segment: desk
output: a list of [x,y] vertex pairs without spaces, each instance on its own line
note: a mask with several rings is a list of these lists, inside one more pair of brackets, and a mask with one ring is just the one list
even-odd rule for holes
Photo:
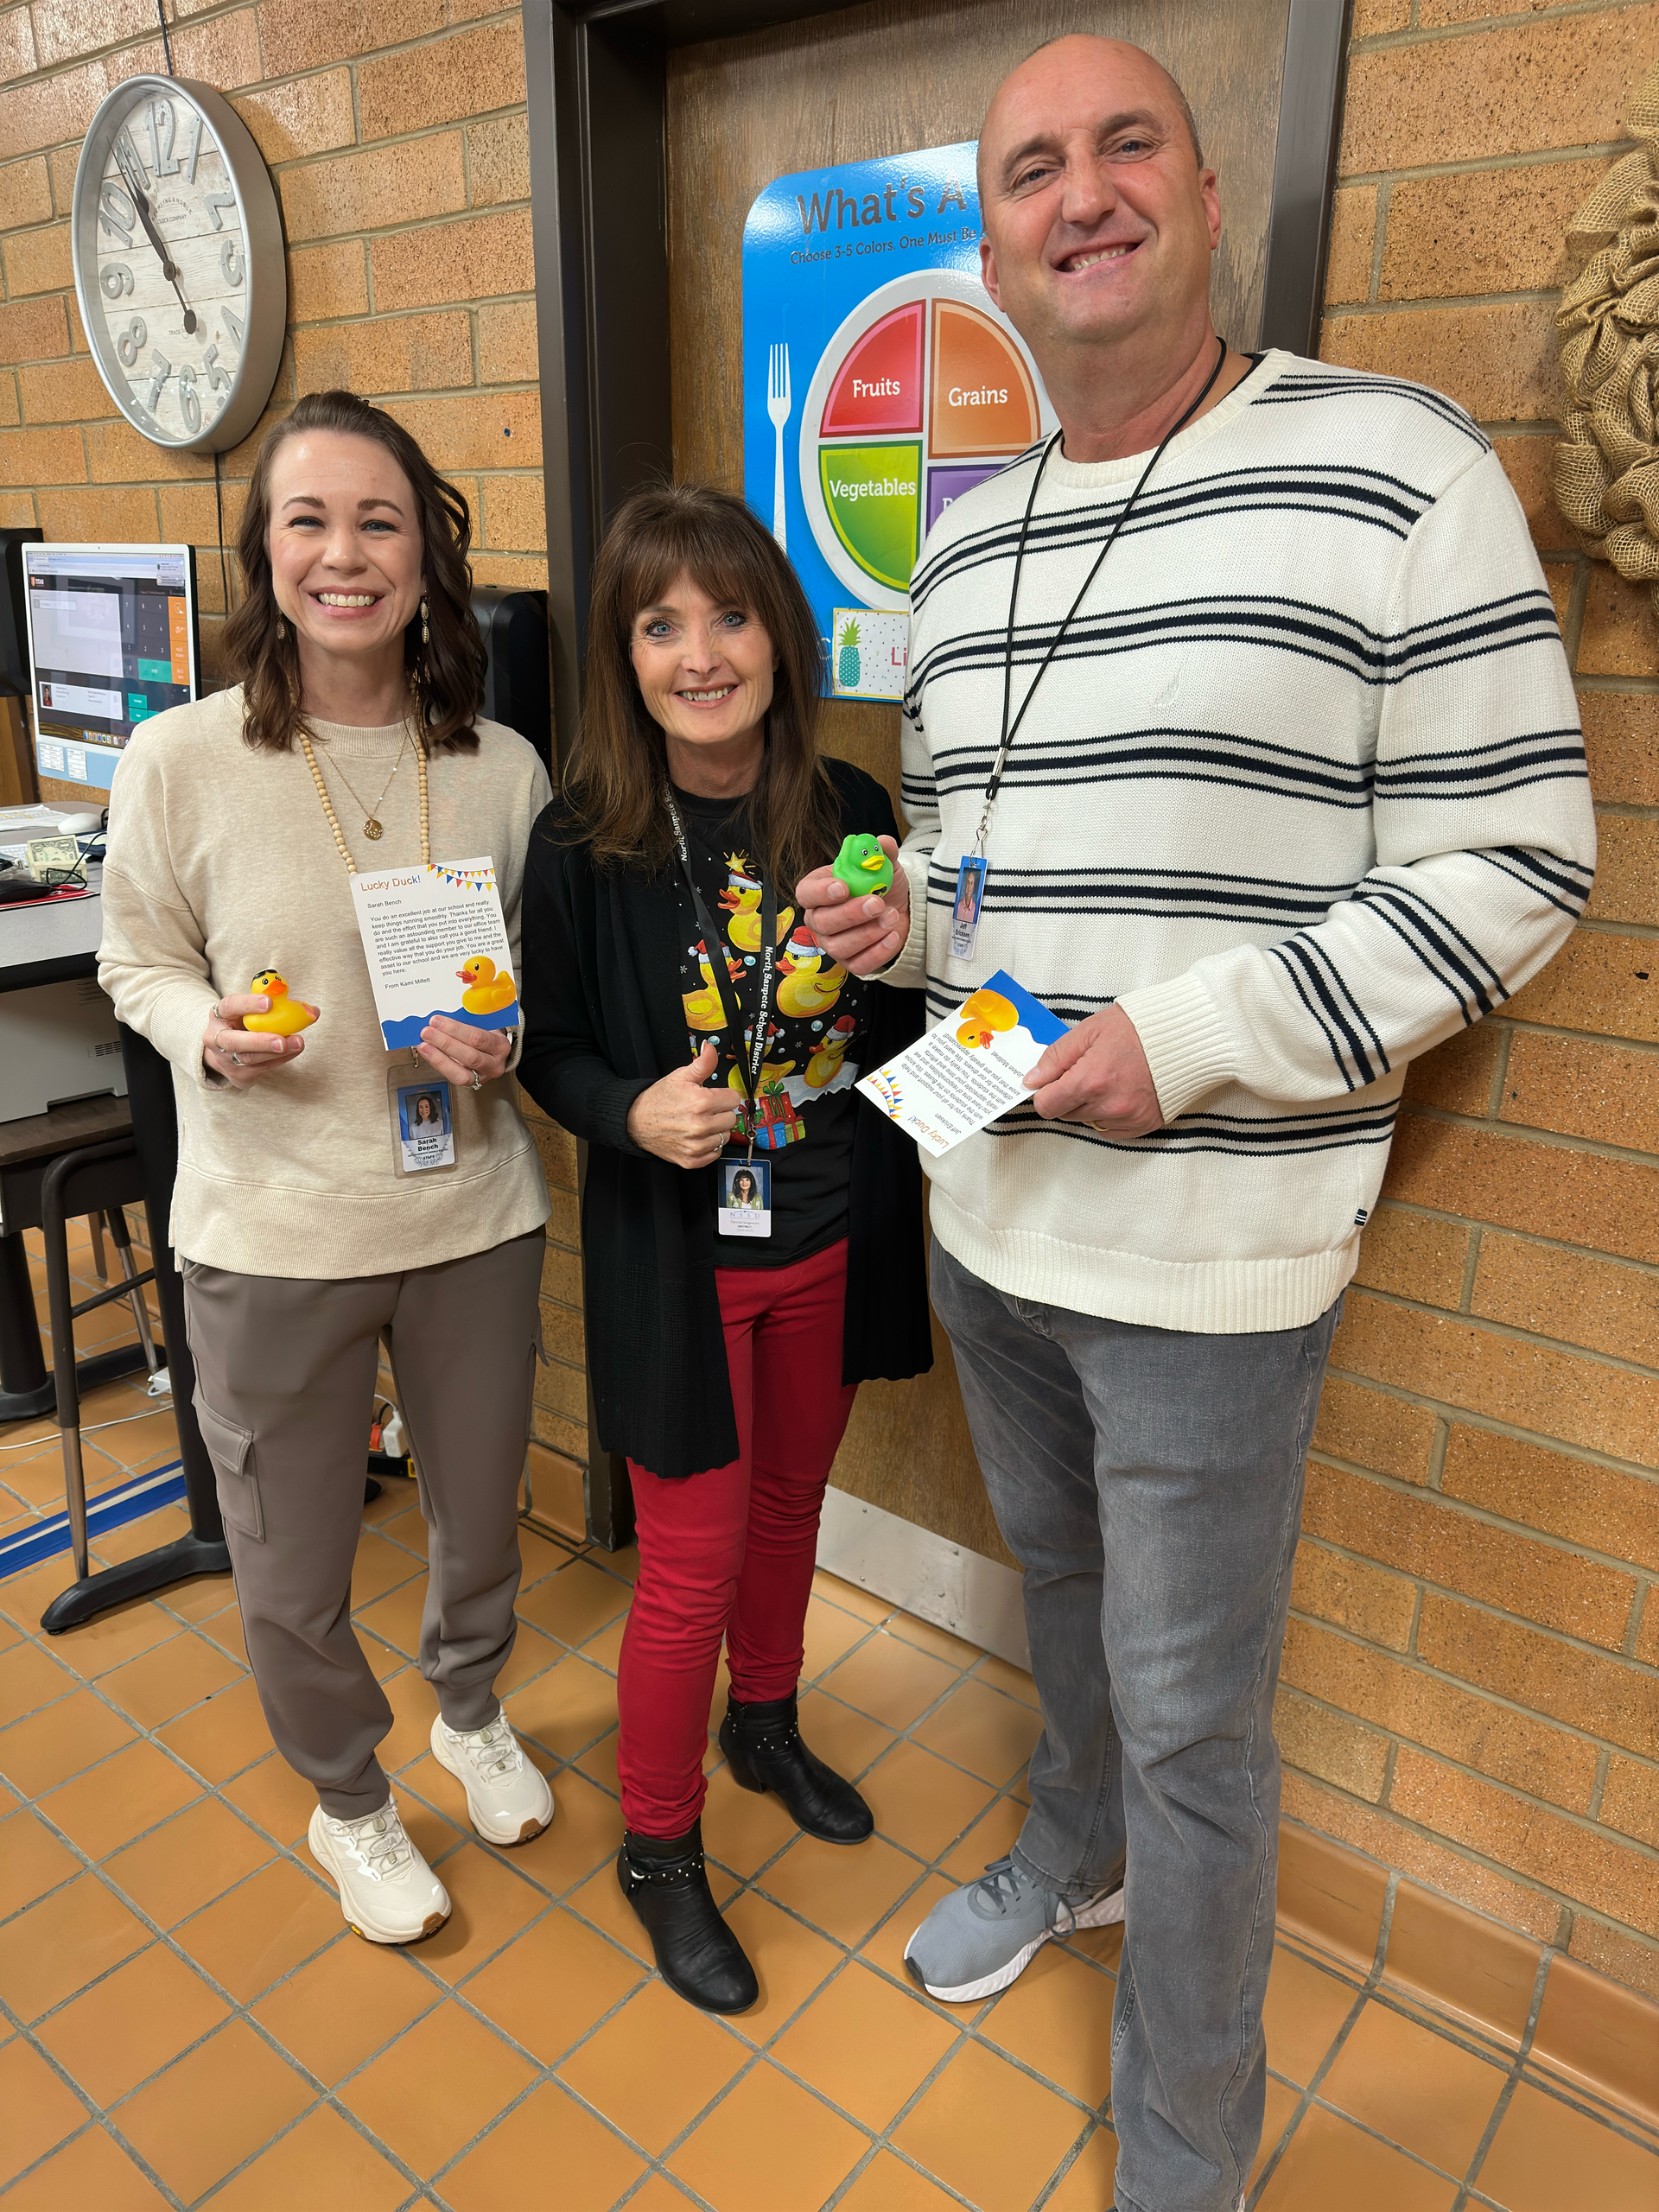
[[[107,1096],[57,1108],[50,1112],[0,1124],[0,1420],[35,1418],[50,1413],[55,1402],[53,1384],[44,1365],[22,1231],[41,1226],[41,1179],[51,1160],[66,1150],[132,1135],[132,1121],[128,1099]],[[145,1364],[143,1348],[135,1342],[78,1362],[78,1382],[81,1395]]]
[[[177,1156],[177,1131],[170,1067],[149,1042],[124,1027],[120,1030],[130,1096],[84,1101],[0,1128],[0,1253],[22,1255],[22,1228],[40,1223],[40,1182],[52,1154],[130,1132],[144,1175],[150,1245],[192,1528],[191,1535],[74,1585],[53,1603],[49,1624],[55,1633],[117,1604],[203,1573],[229,1573],[213,1471],[194,1411],[194,1374],[185,1333],[182,1289],[167,1233]],[[80,900],[44,901],[0,910],[0,991],[93,976],[101,928],[101,899],[94,893]],[[35,1326],[26,1258],[21,1281],[29,1325]],[[8,1283],[0,1280],[0,1312],[8,1301]]]
[[[107,1096],[59,1108],[48,1113],[0,1124],[0,1421],[39,1417],[52,1412],[54,1390],[44,1364],[22,1231],[41,1224],[40,1185],[48,1159],[61,1150],[132,1133],[129,1101]],[[101,899],[94,892],[83,899],[10,904],[0,908],[0,993],[93,976],[101,929]],[[80,1363],[79,1384],[83,1394],[144,1363],[136,1343]]]

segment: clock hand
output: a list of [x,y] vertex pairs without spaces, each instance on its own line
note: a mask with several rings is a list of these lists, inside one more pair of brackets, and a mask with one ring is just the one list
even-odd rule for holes
[[162,264],[162,277],[173,287],[183,313],[184,329],[188,334],[194,334],[197,327],[197,317],[184,298],[178,282],[179,272],[150,214],[149,201],[139,176],[121,157],[121,148],[117,147],[117,159],[142,225]]
[[178,282],[179,273],[149,213],[147,197],[140,193],[134,195],[140,219],[151,243],[161,259],[163,278],[172,285],[183,313],[183,323],[186,334],[194,334],[197,327],[197,317],[185,299]]

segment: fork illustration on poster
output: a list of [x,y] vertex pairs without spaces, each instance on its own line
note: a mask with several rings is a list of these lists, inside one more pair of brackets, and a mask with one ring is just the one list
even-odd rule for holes
[[[901,697],[906,674],[908,581],[925,533],[953,499],[1023,451],[1055,423],[1029,354],[984,291],[979,271],[980,226],[972,142],[779,177],[751,205],[744,235],[745,495],[793,560],[817,620],[832,696]],[[798,416],[791,372],[805,377]]]
[[790,359],[787,343],[770,348],[766,413],[775,430],[774,477],[772,529],[780,548],[787,552],[787,524],[784,430],[791,411]]

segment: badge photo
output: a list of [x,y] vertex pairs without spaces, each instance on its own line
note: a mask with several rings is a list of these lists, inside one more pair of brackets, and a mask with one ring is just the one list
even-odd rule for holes
[[411,1078],[405,1069],[395,1071],[391,1079],[394,1130],[400,1172],[405,1176],[455,1166],[455,1148],[450,1085],[425,1071]]
[[770,1200],[771,1162],[757,1158],[720,1162],[719,1233],[725,1236],[770,1236]]
[[950,927],[950,951],[952,957],[966,959],[973,955],[988,866],[985,856],[972,854],[963,857],[959,868]]

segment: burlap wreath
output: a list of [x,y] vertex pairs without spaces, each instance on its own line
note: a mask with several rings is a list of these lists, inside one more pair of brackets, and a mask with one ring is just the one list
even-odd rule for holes
[[1625,116],[1627,130],[1639,146],[1614,166],[1576,212],[1568,228],[1569,244],[1595,251],[1574,282],[1565,290],[1557,315],[1569,406],[1554,461],[1554,492],[1561,512],[1581,535],[1590,553],[1606,559],[1624,577],[1651,585],[1659,607],[1659,68],[1637,92]]

